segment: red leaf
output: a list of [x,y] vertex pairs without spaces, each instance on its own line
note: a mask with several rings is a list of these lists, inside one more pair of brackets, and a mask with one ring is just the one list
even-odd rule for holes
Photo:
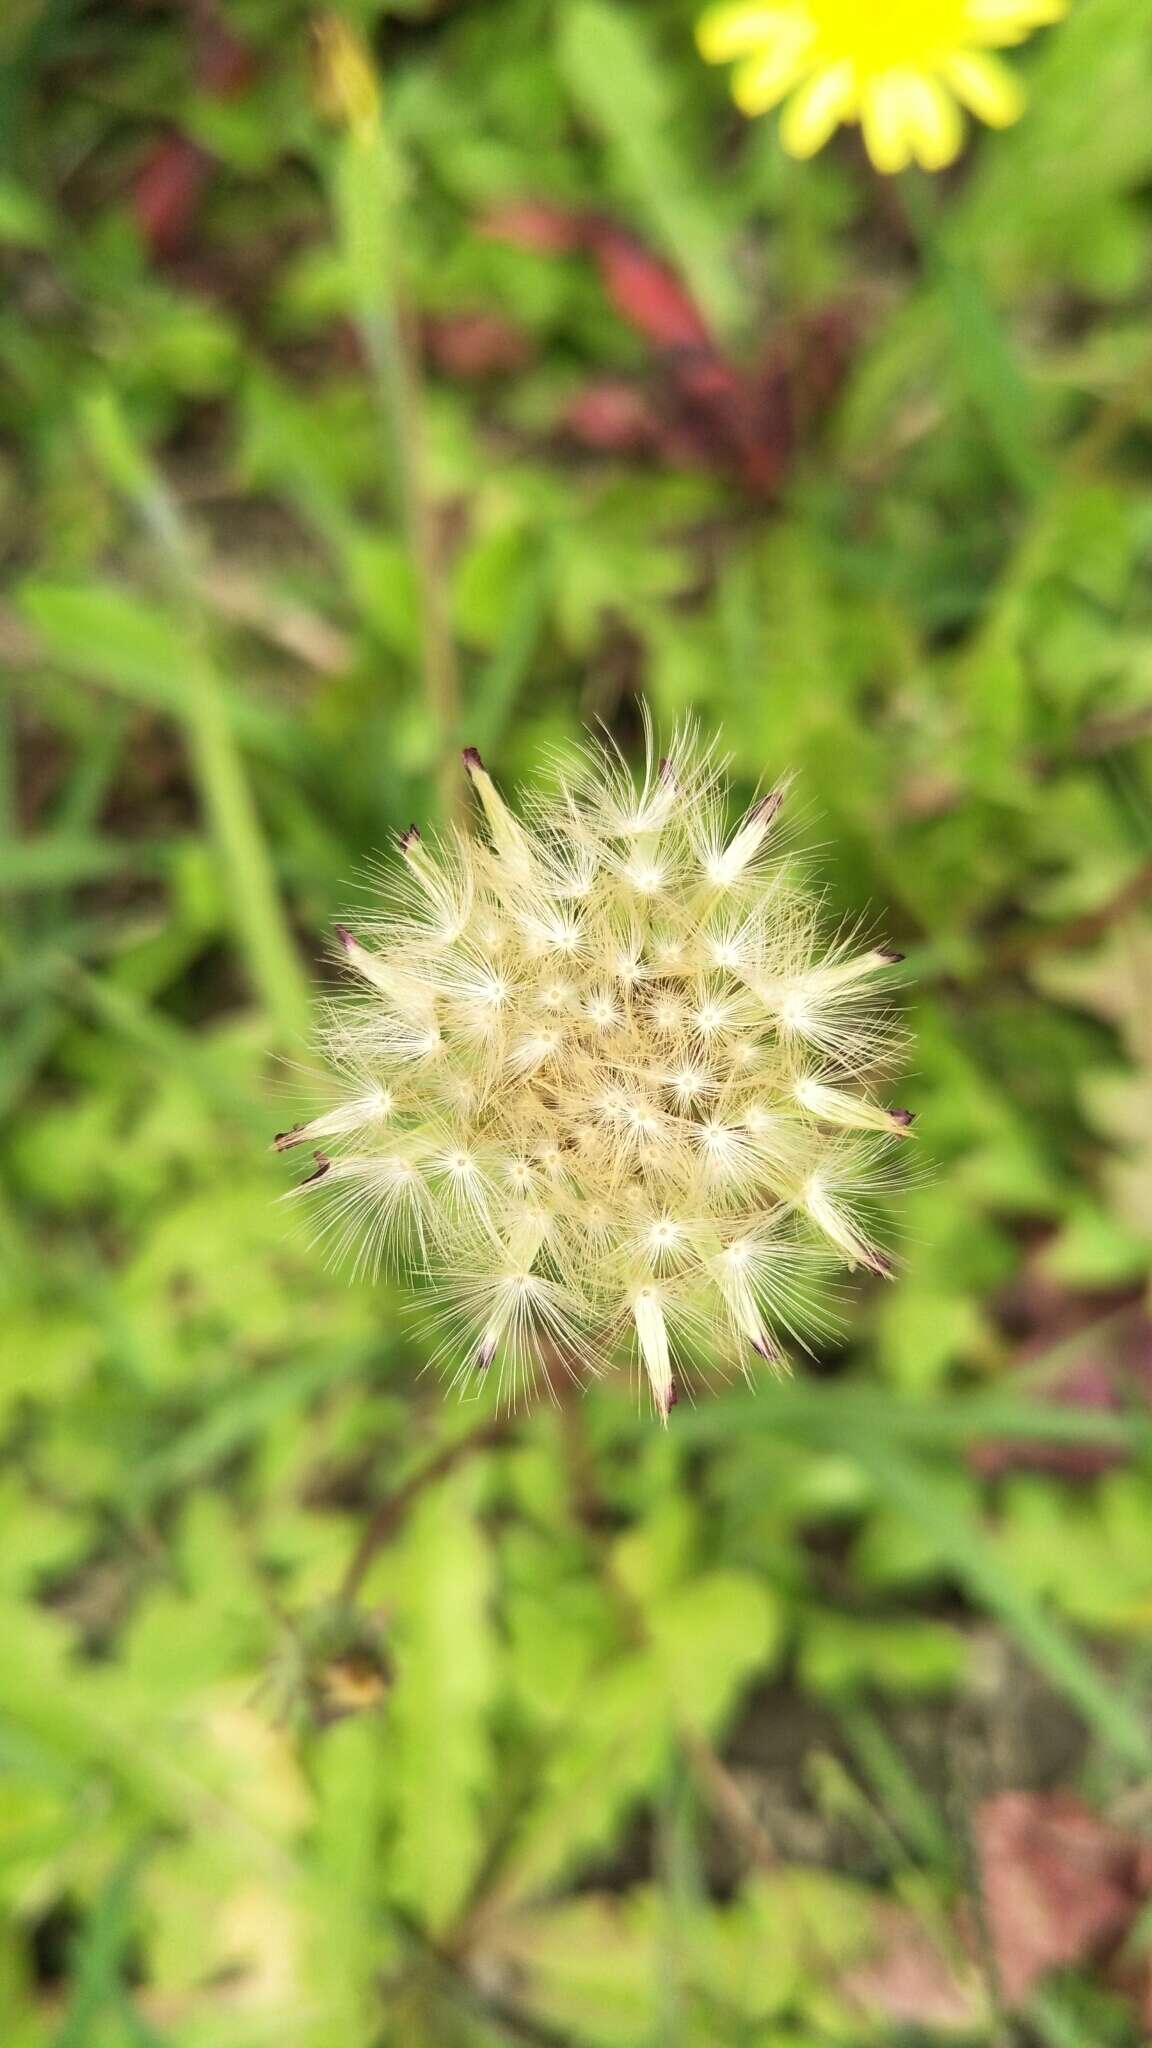
[[549,254],[584,249],[595,261],[607,296],[619,315],[654,350],[661,375],[647,391],[615,379],[597,380],[566,409],[565,425],[584,444],[615,453],[647,454],[673,464],[702,468],[735,478],[749,494],[764,501],[774,496],[789,468],[802,430],[827,409],[843,378],[851,335],[845,315],[827,308],[777,340],[758,363],[747,369],[720,353],[703,314],[674,269],[610,219],[531,199],[508,203],[488,215],[483,231]]
[[[1002,1293],[997,1304],[999,1320],[1015,1344],[1011,1363],[1020,1370],[1037,1364],[1053,1351],[1075,1339],[1078,1357],[1044,1382],[1038,1397],[1058,1406],[1116,1413],[1137,1394],[1152,1400],[1152,1323],[1140,1310],[1140,1296],[1131,1292],[1089,1295],[1063,1288],[1046,1277],[1041,1261],[1047,1238],[1034,1245],[1011,1286]],[[1126,1451],[1104,1447],[1000,1441],[977,1446],[970,1455],[973,1468],[992,1477],[1011,1470],[1041,1471],[1072,1479],[1093,1477],[1126,1461]]]
[[568,253],[584,247],[594,256],[609,299],[626,321],[656,347],[713,351],[713,340],[699,309],[673,269],[632,236],[605,217],[566,208],[549,201],[521,198],[491,210],[482,224],[484,234],[546,254]]
[[566,253],[583,246],[585,238],[585,220],[582,214],[544,200],[520,199],[504,203],[490,210],[481,223],[481,232],[494,239],[503,240],[524,248],[546,254]]
[[510,373],[525,368],[533,357],[531,338],[497,313],[481,310],[429,318],[424,325],[424,339],[430,361],[448,376],[462,379],[483,378]]
[[1151,1878],[1147,1851],[1139,1841],[1098,1817],[1072,1795],[1008,1792],[986,1800],[977,1813],[975,1828],[985,1913],[1003,1997],[1010,2006],[1019,2004],[1045,1973],[1089,1962],[1113,1949],[1126,1934],[1148,1894]]
[[659,439],[660,424],[647,397],[641,389],[625,381],[605,378],[589,384],[564,409],[564,426],[583,445],[610,453],[646,454],[653,451]]
[[866,1961],[853,1966],[842,1979],[839,1988],[868,2014],[902,2025],[966,2030],[978,2025],[988,2005],[974,1967],[964,1953],[948,1953],[917,1913],[901,1905],[885,1903],[878,1908],[876,1918],[878,1945]]
[[204,92],[213,97],[226,100],[242,96],[255,79],[257,67],[253,51],[220,19],[209,17],[202,21],[196,39],[195,72],[197,83]]
[[694,300],[671,268],[636,240],[610,223],[590,221],[585,230],[611,303],[633,329],[660,349],[699,351],[712,358],[716,352],[709,330]]
[[153,256],[162,260],[177,255],[184,245],[202,195],[211,174],[212,160],[198,145],[183,135],[172,134],[154,143],[133,178],[132,201],[136,222]]

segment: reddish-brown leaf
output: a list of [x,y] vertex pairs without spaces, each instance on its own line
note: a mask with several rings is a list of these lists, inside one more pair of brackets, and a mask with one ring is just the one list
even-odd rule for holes
[[549,201],[522,198],[491,209],[481,225],[483,233],[547,255],[586,250],[595,261],[609,299],[624,320],[657,349],[714,352],[715,344],[699,308],[672,266],[655,255],[640,240],[602,215],[566,208]]
[[876,1910],[876,1948],[864,1962],[854,1965],[841,1981],[840,1989],[869,2015],[900,2025],[968,2030],[980,2023],[988,2005],[976,1969],[957,1943],[947,1947],[936,1939],[921,1916],[906,1906],[884,1903]]
[[626,380],[603,378],[589,384],[566,405],[563,418],[564,428],[583,445],[605,452],[637,455],[651,453],[660,443],[660,421],[644,391]]
[[132,204],[137,224],[154,258],[169,259],[179,254],[185,245],[198,206],[212,170],[212,160],[205,151],[183,134],[170,134],[154,143],[137,169],[132,186]]
[[254,53],[218,15],[206,14],[200,23],[196,37],[195,72],[197,83],[203,91],[215,98],[230,99],[242,96],[253,82],[257,69]]
[[[1136,1398],[1152,1401],[1152,1321],[1141,1311],[1139,1293],[1086,1294],[1060,1286],[1045,1274],[1041,1258],[1047,1239],[1039,1238],[1011,1285],[1000,1297],[997,1306],[1000,1323],[1015,1343],[1011,1362],[1020,1369],[1035,1367],[1066,1344],[1076,1347],[1072,1361],[1032,1390],[1034,1396],[1059,1406],[1116,1412]],[[1090,1478],[1125,1461],[1126,1452],[1105,1447],[1000,1441],[975,1447],[970,1459],[976,1469],[992,1477],[1009,1470],[1043,1471],[1066,1478]]]
[[675,269],[611,219],[534,200],[520,200],[498,208],[487,216],[483,231],[549,254],[584,250],[595,263],[611,305],[653,352],[653,373],[646,387],[616,379],[597,380],[565,409],[566,430],[586,445],[614,453],[644,455],[729,476],[754,498],[771,499],[787,474],[803,431],[827,409],[843,378],[851,341],[850,324],[839,309],[825,309],[774,339],[759,360],[745,367],[721,353],[701,311]]
[[659,350],[694,351],[714,358],[715,348],[709,329],[693,298],[670,266],[614,224],[597,219],[588,219],[584,230],[611,303],[632,328]]
[[549,201],[525,198],[505,202],[491,209],[481,223],[481,232],[494,239],[507,241],[518,246],[545,254],[565,253],[582,247],[585,240],[585,215]]
[[525,368],[532,359],[533,349],[530,337],[499,314],[482,309],[429,318],[424,324],[423,337],[429,360],[447,376],[468,380],[509,374]]
[[1103,1959],[1123,1939],[1148,1896],[1152,1873],[1147,1850],[1137,1839],[1099,1817],[1073,1795],[1064,1793],[1006,1792],[984,1802],[976,1815],[975,1830],[985,1915],[1002,1995],[1008,2006],[1018,2005],[1047,1973]]

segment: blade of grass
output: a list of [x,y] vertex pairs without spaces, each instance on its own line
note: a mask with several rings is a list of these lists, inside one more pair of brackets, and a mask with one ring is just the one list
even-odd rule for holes
[[1091,2032],[1070,2009],[1066,2001],[1053,1991],[1041,1989],[1034,1992],[1028,2003],[1027,2019],[1045,2048],[1099,2048],[1099,2038],[1095,2030]]
[[1139,1416],[1071,1407],[1001,1395],[970,1395],[944,1400],[901,1400],[866,1388],[787,1385],[773,1388],[769,1397],[754,1392],[719,1395],[677,1420],[677,1435],[704,1442],[718,1441],[736,1431],[786,1429],[822,1442],[831,1436],[873,1435],[902,1446],[949,1449],[991,1440],[1094,1446],[1132,1452],[1152,1446],[1152,1423]]
[[422,413],[420,368],[413,323],[404,299],[402,253],[405,170],[390,131],[367,49],[347,24],[332,17],[325,26],[322,47],[326,97],[342,128],[331,159],[330,198],[346,269],[353,314],[360,329],[371,370],[384,441],[384,463],[411,560],[417,591],[423,687],[434,738],[438,790],[443,817],[448,820],[460,811],[466,792],[453,754],[459,738],[459,685],[456,654],[449,621],[436,513],[429,491]]
[[148,842],[136,840],[118,842],[93,836],[63,832],[0,841],[0,894],[61,890],[126,872],[156,873],[173,841]]
[[229,691],[213,657],[198,589],[196,551],[177,504],[149,463],[114,395],[106,390],[90,395],[82,408],[82,422],[95,459],[110,483],[131,503],[160,550],[187,633],[181,710],[198,786],[226,874],[231,911],[252,980],[286,1043],[306,1038],[311,1014],[308,990],[280,897],[245,764],[228,711]]
[[0,1119],[7,1117],[18,1103],[54,1043],[59,1026],[55,1003],[42,999],[11,1023],[6,1021],[0,1046]]
[[[758,1412],[778,1434],[797,1434],[803,1443],[833,1446],[860,1465],[883,1494],[926,1530],[954,1576],[976,1605],[998,1618],[1037,1665],[1079,1710],[1109,1748],[1138,1768],[1152,1768],[1152,1734],[1141,1717],[1097,1670],[1072,1636],[1004,1567],[975,1517],[957,1509],[934,1482],[932,1470],[915,1452],[921,1446],[948,1447],[989,1437],[1123,1444],[1130,1448],[1149,1440],[1148,1426],[1122,1416],[985,1400],[940,1404],[902,1403],[843,1388],[830,1401],[827,1389],[780,1388],[769,1403],[745,1400],[746,1419],[754,1423]],[[735,1427],[736,1400],[730,1398],[684,1418],[685,1433],[696,1438]]]
[[951,1873],[955,1864],[954,1850],[947,1828],[930,1798],[925,1793],[879,1720],[861,1700],[842,1702],[837,1714],[848,1745],[886,1811],[892,1816],[909,1847],[929,1865]]
[[[43,699],[56,671],[93,681],[126,705],[181,721],[185,710],[183,679],[183,626],[159,606],[109,584],[32,575],[20,585],[15,606],[30,643],[19,667],[11,667],[12,687]],[[240,694],[231,694],[225,705],[239,745],[292,766],[298,756],[289,723],[268,707]]]
[[53,2048],[87,2048],[97,2019],[118,1994],[120,1967],[128,1935],[132,1891],[142,1851],[136,1846],[118,1864],[97,1903],[76,1948],[72,1968],[72,1999],[63,2023],[55,2037]]
[[857,1435],[844,1439],[841,1447],[859,1462],[890,1501],[926,1530],[948,1562],[951,1572],[973,1601],[998,1619],[1054,1685],[1079,1711],[1104,1745],[1145,1773],[1152,1767],[1152,1736],[1144,1716],[1135,1710],[1052,1615],[1006,1570],[976,1519],[957,1509],[934,1482],[931,1470],[878,1436]]
[[16,770],[12,726],[12,706],[6,697],[0,697],[0,834],[6,838],[14,834],[16,823]]
[[982,279],[972,263],[957,259],[939,222],[939,208],[923,177],[911,173],[900,182],[906,210],[927,271],[936,286],[951,329],[958,371],[979,413],[1007,477],[1025,496],[1033,496],[1049,478],[1050,470],[1039,449],[1033,425],[1033,396]]
[[97,976],[73,961],[61,960],[59,975],[60,991],[113,1032],[128,1039],[159,1064],[175,1068],[198,1085],[206,1097],[229,1116],[268,1138],[269,1107],[232,1078],[206,1045],[157,1012],[124,987]]
[[311,1013],[308,989],[278,891],[273,865],[258,817],[244,765],[224,708],[226,687],[203,645],[190,649],[188,679],[191,685],[188,724],[195,772],[225,869],[236,930],[245,953],[248,971],[284,1041],[296,1044],[307,1038]]
[[167,1491],[198,1481],[259,1436],[283,1415],[306,1405],[313,1396],[367,1368],[380,1353],[379,1341],[343,1348],[285,1366],[222,1398],[217,1397],[207,1413],[154,1455],[144,1459],[125,1477],[124,1502],[129,1509],[145,1508]]
[[545,624],[551,580],[551,565],[537,562],[526,569],[514,599],[503,636],[475,684],[468,712],[469,741],[483,754],[497,750],[528,676],[530,666]]

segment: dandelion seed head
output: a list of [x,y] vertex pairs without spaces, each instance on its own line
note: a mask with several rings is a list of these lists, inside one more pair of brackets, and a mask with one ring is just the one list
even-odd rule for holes
[[421,1284],[440,1333],[438,1357],[462,1387],[490,1372],[510,1397],[558,1364],[581,1378],[606,1372],[630,1350],[665,1421],[687,1373],[712,1361],[747,1371],[758,1357],[779,1369],[784,1347],[819,1328],[833,1267],[891,1270],[868,1213],[913,1117],[876,1099],[873,1072],[899,1039],[879,986],[896,955],[847,931],[828,941],[800,873],[775,836],[784,785],[759,798],[731,828],[724,780],[715,757],[686,729],[660,754],[650,738],[639,775],[601,743],[560,765],[553,790],[512,809],[473,749],[464,758],[480,811],[476,831],[443,840],[406,832],[375,917],[337,938],[350,985],[332,1004],[325,1044],[339,1094],[333,1108],[275,1140],[279,1150],[308,1146],[321,1163],[294,1194],[317,1204],[334,1249],[371,1275],[386,1263]]

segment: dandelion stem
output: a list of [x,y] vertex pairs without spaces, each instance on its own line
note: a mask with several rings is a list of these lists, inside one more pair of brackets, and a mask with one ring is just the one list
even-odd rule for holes
[[365,1527],[349,1562],[340,1586],[338,1598],[342,1605],[352,1605],[376,1555],[391,1540],[420,1494],[473,1456],[504,1441],[512,1430],[512,1417],[506,1415],[492,1419],[442,1447],[377,1507]]
[[373,80],[363,79],[364,104],[350,119],[337,145],[333,164],[332,201],[344,254],[353,310],[371,370],[383,436],[385,470],[407,546],[414,578],[423,688],[433,734],[437,789],[445,820],[457,815],[465,798],[454,759],[459,723],[458,667],[445,596],[445,580],[436,511],[428,485],[422,402],[422,382],[414,324],[405,302],[400,249],[404,176]]

